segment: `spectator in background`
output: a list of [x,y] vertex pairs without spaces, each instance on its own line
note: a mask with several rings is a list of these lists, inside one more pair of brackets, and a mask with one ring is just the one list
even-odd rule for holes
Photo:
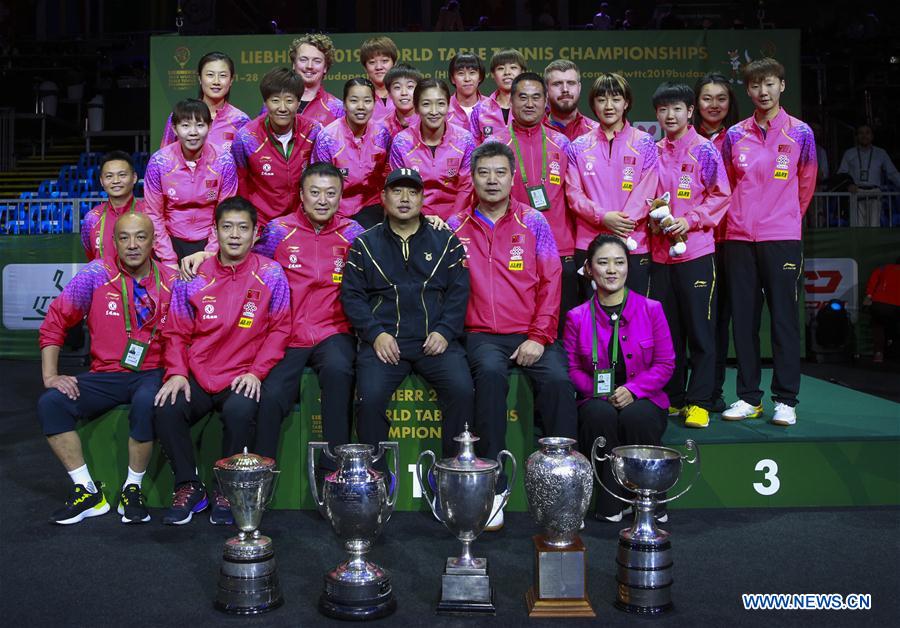
[[848,173],[855,183],[848,190],[854,194],[850,203],[850,226],[865,226],[876,227],[880,226],[881,210],[881,198],[878,192],[884,188],[886,178],[896,187],[900,189],[900,175],[886,151],[873,145],[873,130],[869,125],[864,124],[857,127],[856,146],[845,151],[837,173]]
[[540,12],[535,21],[536,29],[539,30],[553,30],[557,28],[557,20],[552,6],[550,2],[544,2]]
[[871,318],[873,341],[873,363],[882,363],[884,359],[884,354],[886,342],[886,329],[890,327],[895,334],[900,320],[900,257],[892,264],[888,264],[875,269],[871,275],[867,284],[863,305],[869,308]]
[[816,121],[808,124],[813,131],[816,144],[816,148],[818,164],[817,179],[817,184],[821,183],[830,176],[830,171],[827,159],[827,153],[824,146],[824,131],[822,125]]
[[440,8],[438,20],[435,25],[434,31],[465,31],[460,13],[459,2],[455,0],[450,0]]
[[479,17],[478,24],[470,29],[472,31],[490,31],[494,30],[490,23],[490,19],[488,15],[483,15]]
[[638,28],[638,26],[635,19],[633,10],[627,8],[624,13],[624,17],[618,24],[618,30],[633,30]]
[[598,12],[594,16],[592,22],[592,28],[595,30],[612,30],[614,22],[613,19],[609,14],[609,5],[605,2],[601,2]]

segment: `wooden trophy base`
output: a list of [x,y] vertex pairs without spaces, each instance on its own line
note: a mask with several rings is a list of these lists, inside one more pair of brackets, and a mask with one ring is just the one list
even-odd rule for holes
[[580,537],[576,537],[572,545],[562,548],[547,545],[542,535],[537,535],[532,538],[535,546],[535,577],[534,584],[525,595],[529,617],[596,617],[586,592],[586,549]]

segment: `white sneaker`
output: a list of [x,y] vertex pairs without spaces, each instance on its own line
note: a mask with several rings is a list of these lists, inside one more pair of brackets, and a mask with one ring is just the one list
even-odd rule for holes
[[723,420],[737,421],[749,418],[758,418],[762,412],[762,405],[754,406],[740,399],[732,404],[721,414]]
[[789,426],[794,425],[797,420],[796,413],[793,407],[792,407],[780,402],[775,404],[774,414],[771,423],[776,425]]
[[497,494],[494,498],[491,514],[486,527],[484,531],[496,531],[501,529],[504,525],[504,512],[502,508],[505,500],[505,494]]
[[631,515],[633,511],[631,506],[625,508],[621,511],[615,514],[607,516],[602,516],[603,520],[615,523],[621,522],[625,516]]

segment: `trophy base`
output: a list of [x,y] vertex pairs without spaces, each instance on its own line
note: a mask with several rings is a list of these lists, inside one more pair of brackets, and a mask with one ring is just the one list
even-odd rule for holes
[[241,539],[237,537],[230,538],[225,545],[214,606],[218,610],[228,614],[241,615],[255,615],[265,613],[280,607],[284,601],[276,568],[276,564],[271,540],[266,535],[255,538]]
[[535,567],[535,575],[534,584],[526,594],[526,601],[530,617],[596,617],[587,595],[586,584],[586,549],[580,537],[576,536],[570,546],[560,547],[548,544],[543,535],[535,535],[533,539],[535,551],[534,557]]
[[389,576],[382,572],[377,578],[368,582],[346,582],[335,579],[329,574],[325,576],[325,590],[320,597],[318,607],[320,612],[329,617],[342,620],[368,620],[386,617],[395,611],[397,606]]
[[624,529],[620,535],[616,560],[617,566],[617,597],[615,607],[625,612],[634,614],[651,615],[661,614],[672,609],[671,591],[673,566],[671,555],[671,544],[666,533],[660,530],[659,540],[653,541],[637,540]]
[[493,602],[494,592],[490,584],[486,559],[478,558],[474,559],[474,565],[468,566],[459,566],[457,558],[448,558],[442,578],[441,599],[437,606],[436,613],[443,615],[493,615],[497,611]]

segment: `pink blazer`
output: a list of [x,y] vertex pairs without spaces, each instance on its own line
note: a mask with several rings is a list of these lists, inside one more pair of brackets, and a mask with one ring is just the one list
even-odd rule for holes
[[[636,399],[645,398],[664,409],[668,409],[669,401],[663,390],[674,370],[675,356],[668,324],[661,303],[630,291],[619,327],[619,358],[624,360],[627,372],[627,380],[624,385]],[[580,399],[591,399],[593,389],[592,338],[589,301],[568,312],[563,339],[563,343],[568,356],[569,375]],[[609,368],[608,349],[613,327],[608,317],[595,300],[598,342],[598,368]]]

